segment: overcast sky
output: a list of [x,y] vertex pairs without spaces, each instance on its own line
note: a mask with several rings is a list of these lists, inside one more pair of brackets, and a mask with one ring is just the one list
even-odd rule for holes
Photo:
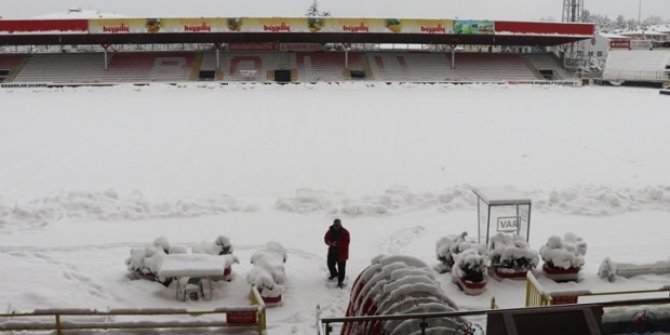
[[[70,7],[80,7],[86,9],[95,9],[105,13],[115,13],[133,17],[154,17],[177,16],[186,17],[215,16],[219,17],[236,16],[302,16],[313,0],[188,0],[184,1],[172,0],[24,0],[20,1],[0,0],[0,15],[4,18],[28,18],[56,12],[64,12]],[[391,17],[452,18],[531,20],[537,20],[544,17],[553,17],[560,20],[563,0],[318,0],[321,10],[329,10],[334,16],[349,17]],[[637,18],[639,0],[585,0],[585,7],[593,13],[601,13],[613,18],[620,14],[628,18]],[[670,18],[670,0],[642,0],[642,18],[652,15],[660,16],[665,19]]]

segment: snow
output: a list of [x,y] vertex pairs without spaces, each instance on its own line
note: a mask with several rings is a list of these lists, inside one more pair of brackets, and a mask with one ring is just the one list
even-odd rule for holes
[[[342,290],[327,286],[326,251],[322,238],[334,217],[340,217],[351,234],[350,258],[347,264],[349,283],[376,259],[374,274],[414,266],[429,272],[437,264],[435,244],[441,237],[464,233],[477,236],[477,203],[472,188],[490,185],[512,185],[533,202],[529,247],[538,249],[552,236],[572,232],[589,242],[579,283],[554,283],[536,269],[538,280],[547,291],[586,290],[595,292],[655,288],[667,285],[670,276],[657,274],[634,276],[611,283],[596,274],[601,261],[608,256],[618,262],[649,264],[669,258],[667,223],[670,218],[670,165],[667,99],[655,90],[619,87],[536,87],[512,85],[418,85],[367,83],[354,84],[272,85],[235,84],[124,85],[105,88],[44,88],[0,89],[0,261],[2,265],[0,309],[10,311],[55,308],[211,308],[249,305],[247,276],[255,266],[244,261],[234,266],[232,282],[215,281],[212,300],[182,301],[175,299],[174,288],[145,280],[130,280],[124,259],[160,235],[186,251],[222,235],[231,239],[236,257],[246,260],[272,240],[286,248],[285,279],[282,306],[268,310],[269,334],[313,334],[317,304],[323,317],[345,316],[352,287]],[[488,280],[485,293],[468,297],[451,282],[451,273],[433,273],[443,292],[460,309],[487,309],[493,296],[501,307],[518,307],[524,304],[524,282]],[[378,280],[380,293],[384,278],[365,272],[368,280]]]
[[259,288],[259,293],[264,297],[276,297],[281,295],[284,290],[283,286],[286,276],[284,264],[287,260],[287,251],[279,242],[269,242],[261,249],[257,251],[251,256],[250,263],[254,265],[252,269],[247,275],[247,283],[255,285]]
[[240,263],[234,255],[223,255],[191,254],[171,254],[164,256],[159,268],[158,273],[161,278],[180,277],[222,277],[224,273],[224,269],[236,263]]
[[529,198],[513,187],[509,186],[504,187],[497,187],[477,188],[473,191],[480,196],[484,202],[491,205],[502,204],[506,204],[529,203],[531,202]]
[[549,237],[546,244],[541,247],[539,251],[543,261],[553,267],[565,269],[572,268],[580,268],[584,265],[585,261],[583,256],[586,254],[587,244],[573,233],[570,232],[565,234],[562,239],[558,236],[554,235]]
[[488,248],[487,255],[491,261],[492,265],[508,265],[508,267],[515,264],[520,266],[520,263],[513,261],[517,259],[525,259],[524,266],[526,270],[530,270],[536,267],[539,261],[538,252],[532,249],[522,236],[499,233],[491,237]]
[[69,8],[67,12],[58,12],[41,15],[32,17],[32,19],[41,19],[45,20],[50,19],[82,19],[105,18],[126,18],[126,16],[121,14],[113,13],[102,13],[98,10],[90,9],[84,9],[77,7],[72,7],[74,8]]

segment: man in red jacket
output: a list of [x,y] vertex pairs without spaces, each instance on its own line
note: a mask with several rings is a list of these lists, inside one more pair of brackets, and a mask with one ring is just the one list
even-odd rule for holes
[[338,287],[343,289],[344,285],[346,262],[348,259],[348,249],[350,240],[350,236],[348,230],[342,227],[341,220],[339,219],[335,219],[333,225],[331,225],[324,238],[325,242],[329,247],[328,250],[327,263],[330,274],[329,280],[338,279]]

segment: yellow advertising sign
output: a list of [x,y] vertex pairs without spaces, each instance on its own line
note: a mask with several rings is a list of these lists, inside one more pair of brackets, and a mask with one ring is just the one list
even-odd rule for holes
[[136,33],[156,32],[160,30],[150,29],[147,27],[148,19],[91,19],[89,22],[89,33],[96,34],[113,34]]
[[157,18],[135,19],[89,19],[89,32],[95,34],[152,33],[211,33],[234,32],[273,33],[303,33],[307,32],[318,33],[399,33],[426,34],[454,34],[454,20],[437,20],[382,18],[348,18],[314,17],[284,18],[280,17],[264,18],[255,18],[243,17],[241,18]]
[[306,32],[309,32],[307,25],[307,18],[249,18],[245,17],[241,18],[240,31],[243,32],[254,32],[277,33]]
[[189,33],[199,33],[222,32],[228,31],[228,24],[227,19],[223,18],[170,18],[161,20],[161,32],[171,32],[176,33],[180,32]]
[[350,18],[339,18],[321,17],[319,18],[308,18],[308,27],[311,32],[320,32],[339,33],[343,32],[360,33],[415,33],[438,34],[449,34],[453,32],[453,20],[433,20],[399,19],[392,18],[382,19]]
[[403,24],[403,32],[412,33],[437,34],[453,34],[453,20],[429,20],[415,19],[413,20],[402,20]]

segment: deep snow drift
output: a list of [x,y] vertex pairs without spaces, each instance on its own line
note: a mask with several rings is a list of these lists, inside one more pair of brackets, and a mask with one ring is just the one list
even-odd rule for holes
[[[0,90],[0,218],[1,310],[8,311],[50,307],[177,307],[200,308],[245,304],[252,255],[274,241],[287,249],[282,305],[269,311],[270,334],[314,334],[315,306],[320,305],[324,316],[343,316],[349,299],[348,292],[327,286],[323,235],[336,216],[351,233],[351,257],[348,265],[349,283],[378,255],[413,255],[432,267],[437,264],[435,244],[439,238],[465,231],[476,237],[476,199],[470,187],[513,185],[533,200],[529,247],[538,250],[550,236],[572,232],[589,243],[581,283],[555,284],[538,272],[539,281],[550,290],[587,289],[598,291],[659,287],[670,282],[668,275],[644,275],[610,282],[597,276],[598,267],[605,256],[626,263],[653,263],[670,259],[667,223],[670,219],[670,166],[667,98],[654,90],[602,87],[569,88],[561,87],[416,85],[358,83],[305,85],[216,84],[131,86],[103,88]],[[233,264],[233,281],[216,283],[213,301],[182,302],[175,299],[175,290],[154,282],[129,280],[125,263],[132,248],[140,248],[163,235],[175,246],[191,249],[222,235],[228,237],[240,264]],[[522,282],[489,280],[485,294],[474,297],[459,292],[448,273],[437,275],[447,295],[461,308],[486,308],[494,295],[501,307],[522,306],[524,287]]]

